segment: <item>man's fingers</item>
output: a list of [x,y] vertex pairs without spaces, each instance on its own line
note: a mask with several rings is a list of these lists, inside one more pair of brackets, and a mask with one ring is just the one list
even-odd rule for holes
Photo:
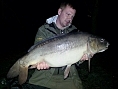
[[46,63],[45,62],[46,66],[46,69],[49,69],[49,65]]
[[45,62],[41,63],[43,64],[43,69],[48,69],[49,67],[47,63]]
[[46,69],[46,64],[47,63],[43,62],[44,66],[43,65],[43,69]]
[[41,68],[41,64],[39,63],[37,63],[37,69],[40,70]]
[[44,69],[45,65],[46,64],[42,63],[40,65],[40,69]]
[[37,68],[38,70],[43,69],[48,69],[49,67],[47,63],[45,62],[40,62],[42,63],[37,63]]
[[82,61],[87,60],[88,60],[88,56],[87,55],[83,55],[81,59]]

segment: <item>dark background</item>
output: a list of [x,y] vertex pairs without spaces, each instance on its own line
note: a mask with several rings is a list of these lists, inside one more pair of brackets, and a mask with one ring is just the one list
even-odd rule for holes
[[[4,51],[16,50],[20,50],[24,48],[27,49],[32,45],[34,41],[35,35],[38,29],[41,25],[45,23],[46,19],[57,14],[57,11],[60,4],[62,0],[58,1],[52,0],[44,0],[40,1],[38,0],[34,1],[24,0],[13,0],[5,1],[7,0],[3,0],[1,1],[2,11],[2,20],[1,37],[2,41],[1,42],[1,47],[3,50]],[[113,10],[115,9],[112,9],[113,7],[112,3],[107,1],[108,2],[98,0],[99,2],[99,8],[97,18],[97,25],[96,34],[97,34],[104,37],[105,38],[110,41],[112,41],[112,39],[111,35],[114,34],[115,29],[113,29]],[[77,13],[73,21],[73,23],[79,30],[84,31],[91,32],[92,18],[92,12],[94,8],[94,0],[76,0],[72,1],[75,2],[78,7],[77,9]]]
[[[2,20],[0,36],[1,36],[0,49],[0,54],[8,56],[7,55],[12,52],[12,53],[17,51],[21,52],[26,51],[33,45],[35,36],[38,29],[38,27],[39,27],[45,23],[46,19],[57,14],[57,11],[61,1],[64,1],[62,0],[59,1],[51,0],[8,0],[10,1],[5,0],[1,0],[2,12]],[[99,1],[99,7],[96,21],[97,23],[97,28],[94,33],[91,28],[92,26],[92,12],[94,9],[95,0],[73,0],[78,7],[76,16],[75,17],[73,21],[73,23],[79,30],[88,32],[93,33],[96,35],[102,36],[104,38],[109,41],[110,45],[108,50],[103,53],[100,54],[105,55],[106,58],[102,64],[105,69],[109,71],[113,72],[113,79],[114,77],[116,78],[118,68],[117,65],[117,44],[116,46],[117,40],[117,33],[115,36],[115,34],[117,30],[115,27],[116,20],[114,10],[115,12],[116,7],[114,2],[102,0],[97,0],[95,1]]]

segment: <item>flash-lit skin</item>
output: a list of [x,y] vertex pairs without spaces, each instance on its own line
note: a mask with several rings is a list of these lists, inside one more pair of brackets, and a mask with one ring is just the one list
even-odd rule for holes
[[[61,30],[62,30],[66,27],[70,25],[68,24],[71,24],[76,13],[76,10],[71,7],[67,5],[65,8],[59,8],[58,11],[58,17],[56,21],[56,26]],[[39,70],[43,69],[47,69],[50,67],[44,62],[40,63],[35,64],[37,65],[33,65],[29,68],[37,68]],[[87,56],[85,55],[84,55],[81,60],[84,60],[82,61],[87,60],[88,60]]]
[[63,30],[65,27],[69,26],[69,24],[71,24],[76,12],[76,10],[67,5],[65,8],[59,8],[58,11],[58,17],[56,23],[56,25],[58,28]]

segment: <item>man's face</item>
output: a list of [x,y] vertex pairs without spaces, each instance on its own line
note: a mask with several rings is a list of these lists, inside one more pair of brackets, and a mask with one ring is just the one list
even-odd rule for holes
[[61,26],[64,27],[69,26],[67,25],[71,24],[76,12],[77,11],[69,6],[67,6],[63,9],[59,9],[58,12],[60,23]]

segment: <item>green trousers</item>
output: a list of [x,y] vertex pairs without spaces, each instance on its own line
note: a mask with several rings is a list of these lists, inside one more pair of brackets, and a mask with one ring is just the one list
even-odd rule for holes
[[55,68],[51,68],[50,70],[44,70],[40,71],[36,70],[35,71],[32,75],[27,84],[24,84],[22,85],[23,89],[83,89],[82,83],[80,78],[79,78],[77,70],[76,70],[75,66],[72,66],[70,72],[69,77],[64,80],[64,76],[65,75],[61,74],[54,75]]
[[51,79],[48,83],[48,87],[52,89],[82,89],[81,82],[79,88],[78,87],[74,82],[72,78],[70,77],[68,77],[68,78],[64,80],[63,77],[63,75],[55,75],[54,77],[53,75]]
[[[67,79],[63,80],[63,75],[61,76],[58,75],[56,76],[56,75],[51,78],[51,80],[47,83],[47,87],[39,86],[39,85],[33,85],[33,84],[25,84],[21,86],[23,87],[23,89],[82,89],[82,85],[81,82],[78,85],[74,84],[73,80],[71,78],[67,78]],[[47,87],[49,87],[47,88]]]

